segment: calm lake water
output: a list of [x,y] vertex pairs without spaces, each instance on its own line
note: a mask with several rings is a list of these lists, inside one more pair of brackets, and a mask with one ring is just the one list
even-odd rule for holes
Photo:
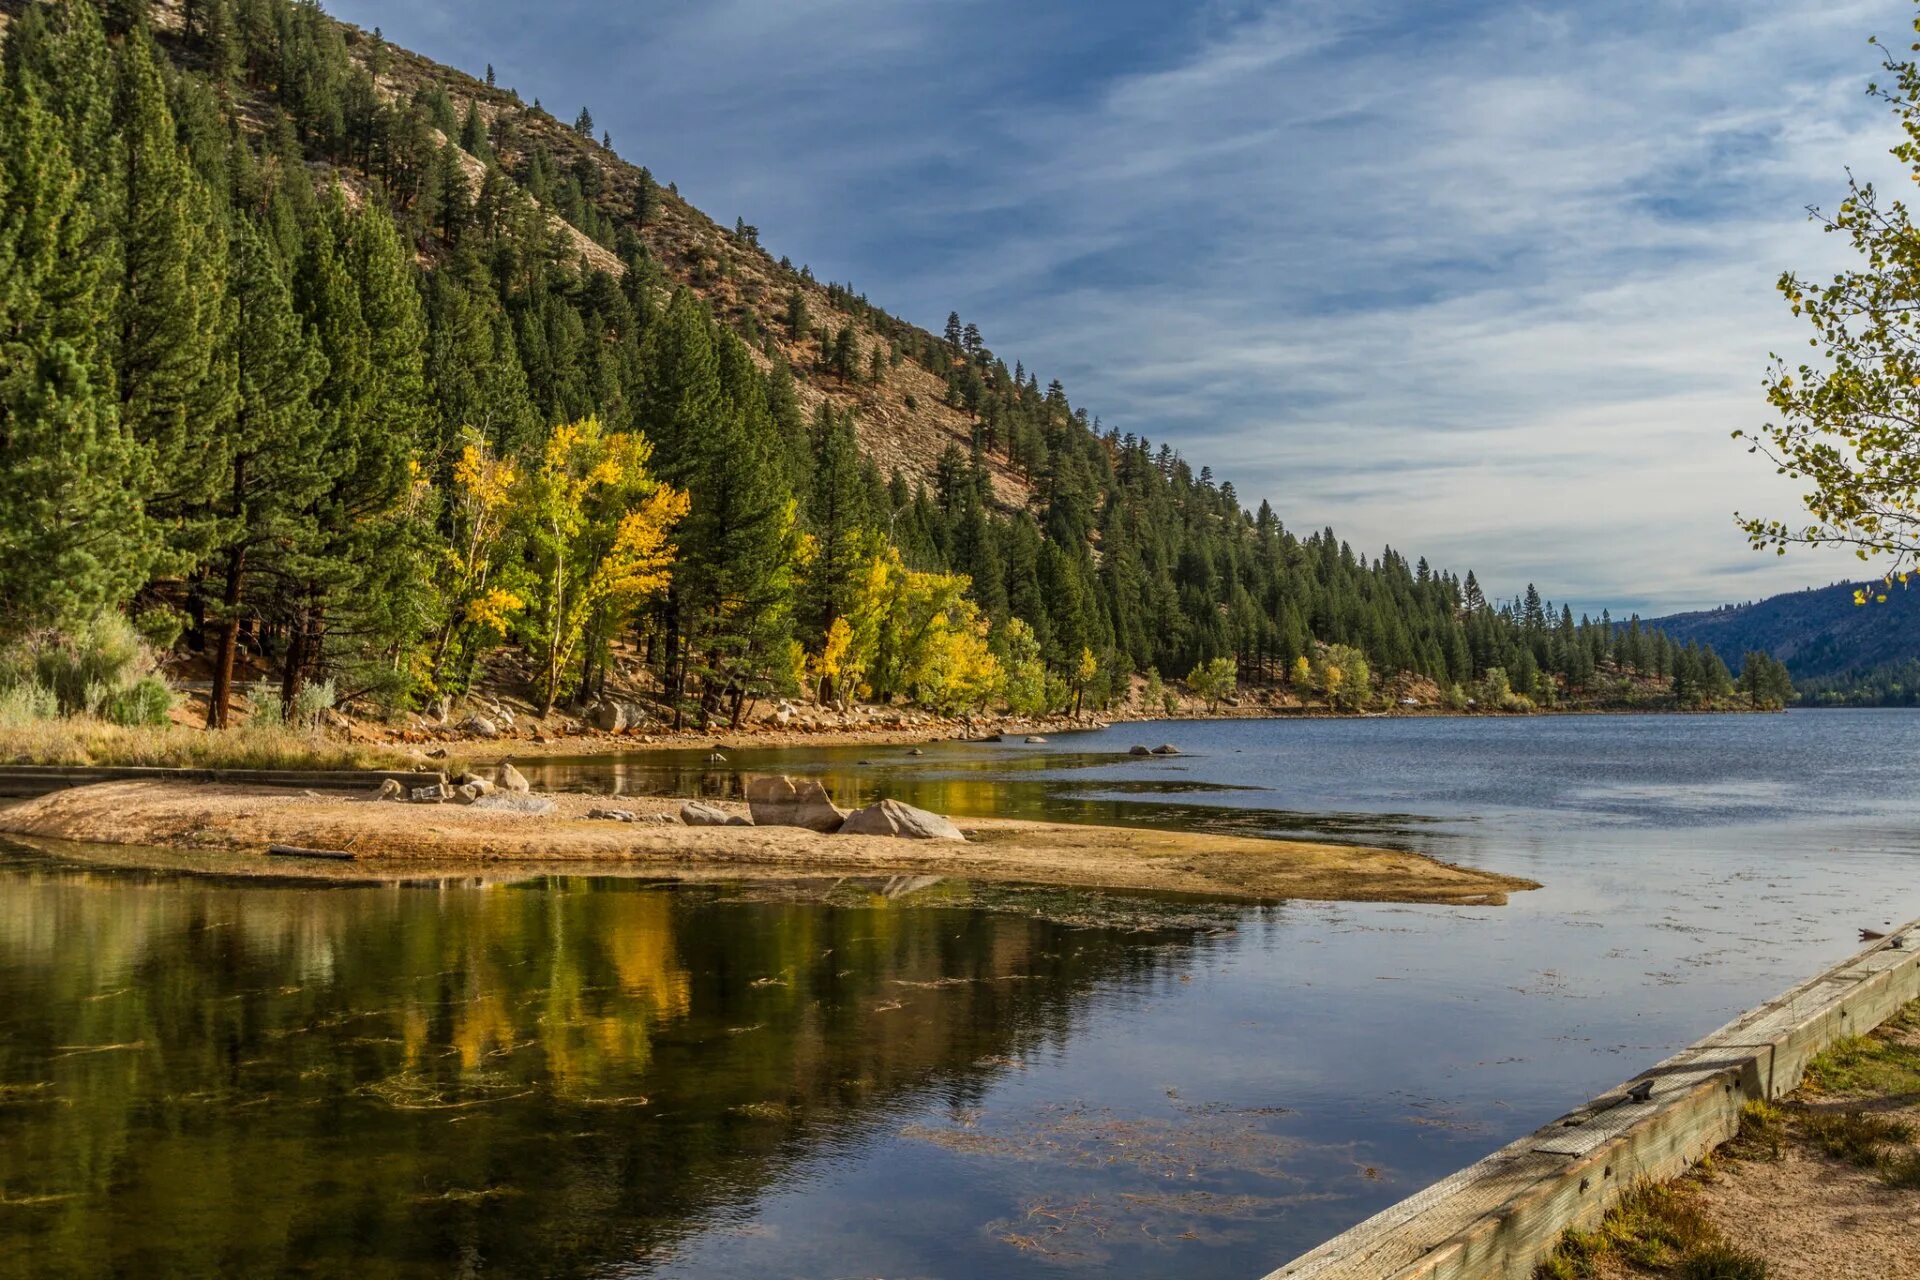
[[[959,814],[1015,814],[1296,834],[1391,844],[1543,881],[1498,909],[1316,904],[1220,909],[1165,899],[929,884],[673,886],[622,878],[313,887],[104,869],[17,850],[0,852],[0,1276],[141,1275],[792,1277],[1257,1277],[1289,1256],[1533,1127],[1854,949],[1856,928],[1920,916],[1920,713],[1856,711],[1773,716],[1170,723],[1056,737],[1052,743],[738,752],[717,771],[689,752],[527,766],[536,782],[611,791],[737,791],[740,774],[772,767],[820,774],[846,802],[885,793]],[[1134,760],[1125,747],[1164,740],[1190,754]]]

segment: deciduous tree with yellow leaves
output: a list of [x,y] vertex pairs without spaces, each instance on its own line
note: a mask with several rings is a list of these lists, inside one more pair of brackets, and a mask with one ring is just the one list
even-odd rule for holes
[[624,614],[669,585],[673,558],[670,530],[688,510],[687,494],[658,482],[648,470],[652,447],[639,433],[605,433],[596,417],[554,427],[538,459],[516,487],[515,513],[524,530],[531,573],[531,598],[523,627],[530,650],[541,662],[539,691],[545,713],[552,712],[590,622]]

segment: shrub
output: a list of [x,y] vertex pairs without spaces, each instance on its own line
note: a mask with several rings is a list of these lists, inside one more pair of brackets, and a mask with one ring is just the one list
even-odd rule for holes
[[264,728],[277,728],[287,724],[279,689],[276,684],[266,677],[262,677],[246,689],[246,695],[249,705],[248,725]]
[[106,612],[69,634],[47,634],[29,642],[35,681],[54,694],[63,713],[71,714],[98,710],[114,692],[124,689],[153,674],[158,666],[152,649],[131,623],[118,613]]
[[290,717],[293,724],[299,727],[310,728],[316,725],[322,713],[332,708],[336,700],[336,687],[331,679],[323,681],[310,681],[302,685],[294,699]]
[[51,691],[30,679],[0,689],[0,728],[16,728],[55,718],[59,713],[58,700]]
[[156,727],[168,725],[177,696],[162,677],[149,674],[123,688],[107,692],[100,709],[104,719],[114,724],[126,727]]

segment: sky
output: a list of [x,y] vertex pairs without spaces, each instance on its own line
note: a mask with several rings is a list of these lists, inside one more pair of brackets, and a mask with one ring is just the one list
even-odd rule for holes
[[1751,552],[1733,512],[1795,518],[1799,491],[1729,438],[1768,419],[1760,384],[1773,351],[1801,361],[1809,334],[1773,288],[1782,269],[1827,275],[1846,260],[1806,213],[1843,197],[1847,173],[1888,178],[1896,125],[1864,90],[1879,68],[1869,34],[1906,44],[1913,6],[1898,0],[1620,0],[1579,4],[1454,0],[1159,0],[546,0],[328,0],[329,11],[436,59],[496,78],[568,120],[585,104],[616,147],[725,225],[744,216],[767,247],[937,333],[954,309],[1010,364],[1017,358],[1118,430],[1166,442],[1302,532],[1330,525],[1359,550],[1395,549],[1480,578],[1491,594],[1510,596],[1530,583],[1577,610],[1665,614],[1839,580],[1861,566],[1836,554]]

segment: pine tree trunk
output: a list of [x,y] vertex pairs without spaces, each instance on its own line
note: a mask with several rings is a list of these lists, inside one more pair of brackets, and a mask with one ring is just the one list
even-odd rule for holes
[[213,683],[210,697],[207,724],[209,728],[226,729],[228,725],[233,669],[240,627],[239,609],[244,573],[246,549],[242,544],[229,550],[223,596],[223,612],[218,634]]
[[298,696],[306,663],[309,628],[307,621],[307,610],[302,609],[289,627],[288,641],[282,664],[281,697],[283,716],[290,721],[295,700]]

